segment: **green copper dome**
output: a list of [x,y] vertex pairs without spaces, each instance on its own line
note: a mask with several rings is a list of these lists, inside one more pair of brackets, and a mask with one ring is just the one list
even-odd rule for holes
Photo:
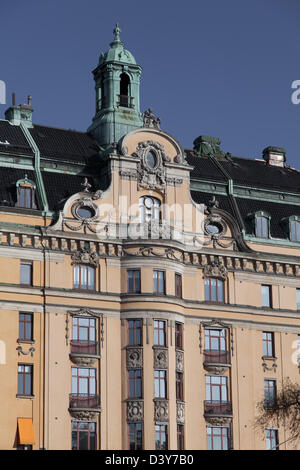
[[99,58],[99,65],[110,62],[123,62],[123,63],[136,65],[136,61],[132,54],[128,50],[124,49],[124,44],[120,40],[120,34],[121,30],[119,27],[118,22],[113,32],[115,37],[113,42],[110,43],[110,48],[107,53],[102,53]]

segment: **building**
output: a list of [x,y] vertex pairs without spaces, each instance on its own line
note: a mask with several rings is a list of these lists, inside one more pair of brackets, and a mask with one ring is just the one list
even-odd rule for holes
[[177,139],[164,131],[151,109],[140,113],[139,96],[141,68],[120,40],[120,30],[117,25],[109,51],[101,55],[95,71],[96,112],[87,133],[32,124],[32,102],[10,106],[0,124],[0,221],[0,449],[175,449],[251,449],[292,448],[287,431],[281,427],[260,432],[253,428],[257,402],[263,397],[270,406],[284,377],[299,381],[298,348],[300,329],[300,173],[288,166],[284,149],[268,146],[259,160],[236,157],[223,151],[218,138],[202,136],[195,139],[193,149],[183,149]]

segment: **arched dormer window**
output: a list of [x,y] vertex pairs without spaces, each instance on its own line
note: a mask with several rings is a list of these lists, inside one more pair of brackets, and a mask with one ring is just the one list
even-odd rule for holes
[[255,233],[256,237],[261,238],[269,238],[270,236],[270,230],[269,226],[270,222],[270,216],[267,214],[263,212],[259,212],[255,214]]
[[289,218],[289,237],[291,241],[300,242],[300,217],[298,216],[293,216]]
[[120,74],[120,106],[125,107],[130,107],[131,103],[130,102],[130,80],[129,76],[125,73]]
[[149,196],[144,196],[139,199],[140,215],[140,222],[143,223],[148,222],[155,221],[159,222],[160,218],[160,201],[157,199],[153,197]]
[[36,209],[35,196],[35,194],[36,186],[34,182],[28,179],[27,175],[25,175],[25,178],[21,180],[18,180],[16,184],[17,194],[17,199],[16,206],[22,208],[32,209]]

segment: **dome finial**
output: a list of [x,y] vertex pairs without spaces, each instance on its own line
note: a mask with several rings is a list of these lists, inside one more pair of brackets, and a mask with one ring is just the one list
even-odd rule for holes
[[116,23],[116,25],[113,31],[114,35],[115,35],[114,42],[121,42],[120,39],[120,35],[121,29],[119,27],[119,23]]

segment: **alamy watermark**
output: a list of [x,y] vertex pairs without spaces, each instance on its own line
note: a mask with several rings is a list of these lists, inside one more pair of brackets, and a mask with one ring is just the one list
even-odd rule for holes
[[0,104],[6,104],[6,85],[4,81],[2,80],[0,80]]
[[291,98],[292,103],[296,105],[299,104],[300,104],[300,80],[294,80],[291,85],[291,88],[296,90],[292,93]]

